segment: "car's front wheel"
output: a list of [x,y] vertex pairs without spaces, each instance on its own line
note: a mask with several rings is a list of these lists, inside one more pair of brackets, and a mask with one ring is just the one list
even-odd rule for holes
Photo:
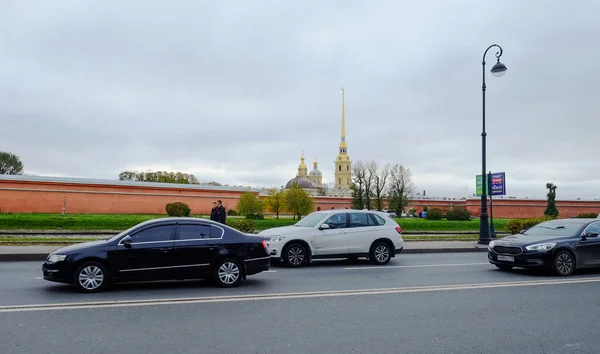
[[569,251],[563,250],[564,251],[559,251],[556,255],[554,259],[554,268],[557,274],[563,276],[569,276],[574,273],[575,267],[575,260],[573,256]]
[[240,285],[242,278],[242,267],[239,261],[232,259],[224,259],[217,263],[214,272],[214,279],[218,286],[223,287],[234,287]]
[[391,248],[387,242],[379,241],[372,245],[370,252],[370,259],[374,264],[379,265],[385,265],[390,261],[392,252]]
[[306,264],[308,260],[308,252],[305,246],[298,243],[294,243],[286,247],[282,258],[285,265],[289,267],[298,267],[302,266]]
[[91,293],[103,291],[110,283],[109,275],[106,267],[99,262],[94,261],[90,261],[84,263],[77,267],[74,276],[74,286],[78,291],[86,293]]

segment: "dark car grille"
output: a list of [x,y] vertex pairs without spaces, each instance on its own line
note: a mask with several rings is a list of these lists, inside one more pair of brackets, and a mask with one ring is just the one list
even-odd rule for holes
[[512,247],[498,246],[494,246],[494,250],[496,253],[505,254],[517,255],[522,253],[522,251],[520,247]]

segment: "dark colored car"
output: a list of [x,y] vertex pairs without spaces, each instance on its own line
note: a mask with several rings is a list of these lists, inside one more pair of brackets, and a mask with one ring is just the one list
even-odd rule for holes
[[213,279],[220,287],[236,287],[246,277],[269,269],[271,260],[269,249],[263,237],[248,235],[222,224],[205,219],[176,217],[178,218],[160,218],[141,223],[107,240],[83,243],[58,249],[50,254],[43,265],[43,278],[49,281],[71,284],[83,292],[98,292],[115,282],[162,280]]
[[558,274],[564,276],[571,275],[576,269],[600,267],[600,220],[575,218],[573,219],[559,219],[542,222],[516,235],[509,236],[490,242],[488,248],[488,258],[490,263],[495,264],[499,269],[509,270],[514,267],[533,268],[545,268],[553,270]]

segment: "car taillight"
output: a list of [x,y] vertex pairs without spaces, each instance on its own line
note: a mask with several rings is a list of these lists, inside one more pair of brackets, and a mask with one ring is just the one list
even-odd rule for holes
[[399,226],[395,228],[398,233],[401,234],[402,232],[402,228]]
[[267,254],[268,255],[270,254],[267,242],[265,240],[261,240],[263,241],[261,242],[265,251]]

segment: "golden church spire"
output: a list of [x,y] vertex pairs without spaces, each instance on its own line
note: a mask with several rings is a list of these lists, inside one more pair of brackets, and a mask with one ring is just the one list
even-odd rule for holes
[[342,121],[341,140],[343,142],[345,142],[345,109],[344,92],[344,88],[341,89],[342,93]]

